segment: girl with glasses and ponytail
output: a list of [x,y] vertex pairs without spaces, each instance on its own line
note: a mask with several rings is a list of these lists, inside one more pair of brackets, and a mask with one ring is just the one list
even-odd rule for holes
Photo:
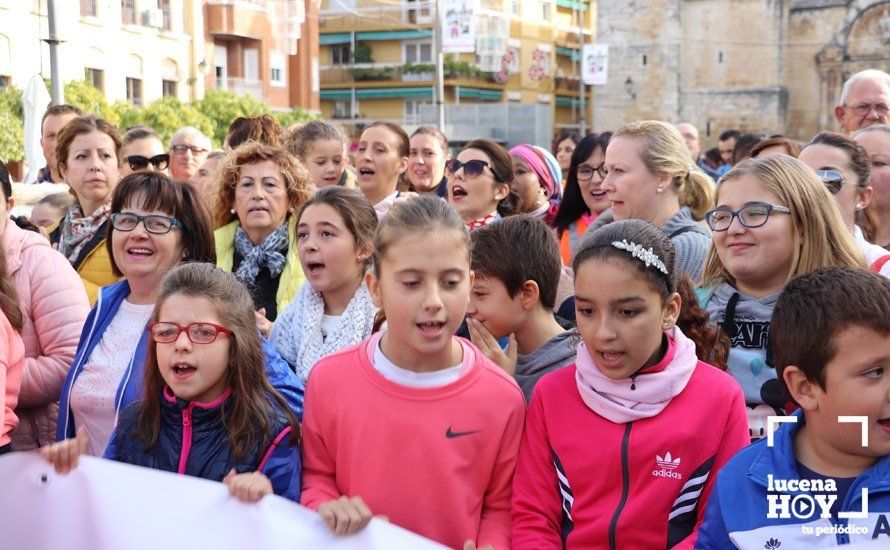
[[[150,341],[140,384],[143,389],[140,400],[123,409],[103,455],[106,459],[227,483],[231,493],[244,502],[255,502],[271,492],[298,502],[300,494],[300,461],[297,418],[282,395],[275,389],[265,373],[263,344],[255,325],[252,296],[234,276],[207,263],[190,263],[173,268],[161,282],[148,329],[141,329]],[[41,453],[62,474],[76,467],[78,456],[91,448],[86,429],[79,428],[76,437],[43,448]]]
[[709,251],[698,296],[700,304],[707,310],[713,323],[718,324],[730,339],[728,370],[744,389],[751,439],[766,437],[766,418],[772,415],[783,415],[787,399],[781,391],[769,350],[770,319],[778,297],[787,281],[797,276],[827,267],[865,267],[864,261],[827,188],[805,164],[786,155],[767,155],[753,159],[746,159],[721,178],[717,191],[716,207],[705,215],[712,232],[713,245]]

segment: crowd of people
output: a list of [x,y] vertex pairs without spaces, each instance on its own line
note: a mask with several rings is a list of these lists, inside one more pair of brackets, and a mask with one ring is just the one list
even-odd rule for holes
[[[812,521],[843,528],[862,503],[859,488],[870,488],[868,538],[890,536],[874,513],[890,511],[890,99],[890,74],[868,69],[848,79],[834,114],[843,132],[820,132],[807,142],[728,130],[704,153],[694,125],[641,120],[606,133],[558,135],[551,150],[527,142],[508,149],[490,139],[475,139],[454,150],[438,129],[424,126],[410,134],[390,121],[369,124],[354,147],[339,127],[322,119],[284,129],[269,115],[235,119],[221,150],[195,128],[182,128],[166,145],[151,127],[119,128],[69,105],[52,106],[44,116],[41,140],[47,162],[40,181],[66,183],[71,194],[49,195],[25,219],[8,216],[14,203],[9,174],[0,166],[0,453],[37,450],[64,474],[86,455],[223,482],[238,499],[251,503],[273,493],[315,509],[337,535],[355,534],[376,516],[454,548],[679,548],[780,547],[769,541],[805,542],[807,521],[770,514],[771,479],[831,481],[836,498]],[[867,426],[839,422],[841,416],[865,417]],[[772,433],[774,415],[794,418]],[[835,542],[852,540],[841,528]]]

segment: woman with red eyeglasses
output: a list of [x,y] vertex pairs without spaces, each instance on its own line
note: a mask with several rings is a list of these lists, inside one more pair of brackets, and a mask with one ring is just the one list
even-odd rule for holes
[[[243,501],[254,502],[271,492],[299,502],[301,469],[298,442],[298,421],[284,397],[273,387],[265,373],[263,343],[256,328],[251,294],[234,276],[207,263],[189,263],[172,269],[161,284],[148,328],[150,340],[143,378],[144,398],[124,408],[103,457],[130,464],[227,483],[231,493]],[[91,443],[84,428],[79,428],[75,437],[43,449],[42,454],[62,474],[76,466],[78,455],[88,451]]]
[[470,230],[487,225],[498,219],[516,213],[519,198],[510,188],[514,176],[512,159],[505,149],[495,142],[487,139],[478,139],[470,142],[457,156],[446,163],[445,173],[448,180],[448,200]]

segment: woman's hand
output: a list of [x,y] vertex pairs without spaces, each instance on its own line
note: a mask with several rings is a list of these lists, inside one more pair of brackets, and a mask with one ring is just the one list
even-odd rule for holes
[[318,513],[335,534],[342,536],[353,534],[365,528],[373,516],[371,511],[359,496],[349,497],[344,495],[339,498],[320,505],[318,509]]
[[41,456],[52,464],[56,472],[60,474],[67,474],[77,466],[79,455],[88,453],[89,441],[84,427],[80,427],[76,433],[76,437],[72,439],[67,439],[41,448],[40,452]]
[[243,502],[251,503],[259,501],[262,497],[273,492],[272,484],[268,477],[259,472],[252,472],[240,474],[233,468],[226,476],[223,481],[229,488],[230,493],[238,499]]
[[471,340],[482,353],[511,376],[515,375],[516,366],[518,353],[516,340],[514,334],[510,334],[506,351],[502,350],[497,340],[482,323],[473,318],[467,318],[467,324]]
[[271,331],[273,327],[273,323],[266,318],[266,312],[265,308],[261,308],[261,309],[255,312],[257,326],[260,332],[264,338],[268,339],[270,335]]

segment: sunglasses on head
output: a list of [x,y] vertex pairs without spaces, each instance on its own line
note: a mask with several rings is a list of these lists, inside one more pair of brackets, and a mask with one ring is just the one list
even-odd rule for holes
[[844,183],[846,182],[842,174],[833,170],[817,170],[817,175],[832,195],[835,195],[839,193]]
[[456,174],[456,172],[463,168],[464,174],[468,177],[475,177],[481,175],[486,167],[489,166],[489,162],[482,160],[470,160],[462,163],[462,162],[456,159],[452,159],[447,162],[445,167],[448,174],[452,176]]
[[132,155],[125,158],[131,170],[137,171],[145,169],[150,164],[157,170],[164,170],[168,167],[170,159],[170,154],[164,153],[149,158],[141,155]]

